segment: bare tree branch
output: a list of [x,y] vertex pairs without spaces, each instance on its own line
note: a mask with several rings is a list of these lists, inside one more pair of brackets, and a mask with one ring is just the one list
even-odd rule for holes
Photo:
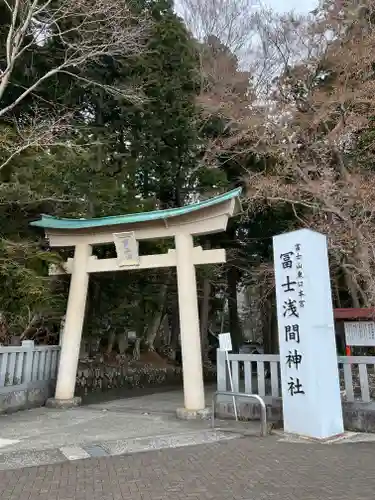
[[236,54],[241,60],[247,53],[252,43],[254,6],[256,6],[256,0],[183,0],[177,4],[177,9],[181,14],[190,30],[199,42],[204,42],[209,36],[214,36],[234,54]]
[[[266,77],[262,92],[254,94],[252,102],[246,107],[252,111],[243,114],[226,138],[217,139],[204,159],[210,163],[219,155],[246,161],[249,154],[264,161],[264,170],[255,174],[244,169],[244,181],[246,185],[250,211],[262,210],[267,205],[289,204],[294,212],[296,224],[305,225],[328,235],[331,255],[336,269],[350,273],[352,287],[363,306],[375,306],[375,177],[372,166],[374,162],[373,136],[375,109],[374,95],[375,83],[373,66],[375,45],[374,0],[364,0],[359,8],[357,1],[341,2],[340,10],[335,2],[316,12],[316,16],[297,18],[292,15],[278,17],[264,10],[255,19],[260,41],[259,55],[262,78]],[[359,141],[369,131],[370,144],[358,149]]]
[[14,119],[11,123],[13,133],[9,133],[9,140],[6,134],[0,141],[0,150],[5,157],[4,161],[0,159],[0,171],[6,167],[12,160],[23,152],[29,149],[36,148],[41,150],[48,151],[53,147],[61,147],[73,149],[77,151],[84,151],[88,147],[99,143],[77,143],[67,140],[61,142],[60,137],[71,130],[71,113],[66,113],[59,115],[51,114],[46,114],[46,111],[34,107],[31,113],[25,116],[24,115],[18,120]]
[[[14,4],[8,4],[11,11],[11,16],[8,28],[6,48],[6,67],[0,69],[0,99],[4,96],[10,81],[13,70],[21,55],[35,45],[49,44],[53,38],[57,38],[64,53],[60,64],[35,79],[25,91],[13,101],[0,109],[0,116],[5,116],[27,96],[36,90],[40,84],[54,75],[64,70],[69,70],[71,75],[77,76],[77,69],[82,68],[90,62],[98,60],[104,56],[126,56],[141,51],[144,37],[150,25],[145,16],[135,14],[131,4],[122,0],[93,0],[89,2],[85,0],[62,0],[55,6],[50,0],[40,3],[36,0],[15,0]],[[119,89],[118,94],[126,96],[125,89]]]

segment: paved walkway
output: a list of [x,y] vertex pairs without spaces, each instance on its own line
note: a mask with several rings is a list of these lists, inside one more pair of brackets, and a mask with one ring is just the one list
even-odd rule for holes
[[[182,393],[176,391],[137,398],[119,400],[62,411],[41,408],[0,417],[0,500],[234,500],[372,500],[375,496],[375,475],[373,471],[373,458],[375,454],[375,435],[350,434],[346,440],[328,444],[311,443],[301,440],[293,441],[279,433],[262,439],[258,437],[259,423],[238,423],[235,432],[229,432],[228,423],[218,422],[221,430],[211,431],[208,422],[192,422],[180,421],[175,418],[175,409],[182,404]],[[248,436],[242,436],[245,428]]]
[[0,472],[0,500],[206,500],[374,500],[375,480],[373,465],[375,448],[373,444],[338,444],[330,445],[282,442],[274,435],[267,438],[242,438],[218,443],[141,453],[118,457],[97,458],[54,465]]
[[[183,397],[181,391],[175,391],[134,398],[118,400],[61,411],[44,408],[40,408],[8,415],[0,415],[0,470],[13,469],[29,466],[58,463],[68,460],[75,460],[83,458],[118,455],[157,449],[208,443],[235,438],[236,434],[231,434],[220,432],[211,432],[209,421],[182,421],[176,419],[176,408],[183,405]],[[259,434],[259,424],[254,424],[249,428]]]

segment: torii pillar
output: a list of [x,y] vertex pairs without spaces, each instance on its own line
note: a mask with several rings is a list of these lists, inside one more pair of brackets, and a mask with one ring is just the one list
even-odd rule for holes
[[[177,271],[184,395],[184,408],[177,410],[177,415],[181,418],[203,417],[205,413],[205,403],[195,265],[221,263],[225,262],[225,251],[221,249],[207,250],[194,246],[193,237],[201,235],[225,231],[229,217],[233,216],[240,208],[239,197],[241,190],[237,189],[211,199],[180,208],[133,214],[92,219],[65,219],[43,215],[40,220],[31,223],[31,225],[44,228],[51,247],[74,247],[74,259],[68,259],[62,268],[51,267],[50,274],[71,274],[71,280],[59,364],[55,396],[47,402],[48,406],[61,408],[79,405],[81,399],[74,396],[89,277],[89,273],[132,270],[175,266]],[[174,237],[175,249],[165,254],[138,256],[138,244],[139,240],[165,238]],[[92,255],[92,246],[115,243],[118,258],[110,259],[98,259]]]

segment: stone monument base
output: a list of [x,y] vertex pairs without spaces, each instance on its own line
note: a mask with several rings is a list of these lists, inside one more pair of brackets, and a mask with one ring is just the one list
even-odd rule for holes
[[273,432],[281,437],[285,440],[292,442],[309,442],[325,444],[330,444],[334,442],[338,442],[343,441],[348,433],[343,432],[343,433],[336,434],[328,437],[322,438],[318,438],[292,433],[287,432],[283,430],[277,430]]
[[46,404],[45,406],[49,408],[58,409],[67,409],[76,407],[81,405],[82,399],[79,397],[72,397],[74,398],[64,400],[53,398],[51,398],[47,399]]
[[191,410],[184,408],[179,408],[176,410],[176,414],[177,418],[184,420],[206,420],[210,418],[212,413],[211,408],[206,408],[198,410]]

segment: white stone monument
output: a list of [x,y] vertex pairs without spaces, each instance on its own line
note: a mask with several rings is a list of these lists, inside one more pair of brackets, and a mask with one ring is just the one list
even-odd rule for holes
[[319,439],[324,439],[344,433],[338,369],[326,236],[307,229],[303,229],[273,237],[277,311],[279,338],[284,427],[286,432]]

